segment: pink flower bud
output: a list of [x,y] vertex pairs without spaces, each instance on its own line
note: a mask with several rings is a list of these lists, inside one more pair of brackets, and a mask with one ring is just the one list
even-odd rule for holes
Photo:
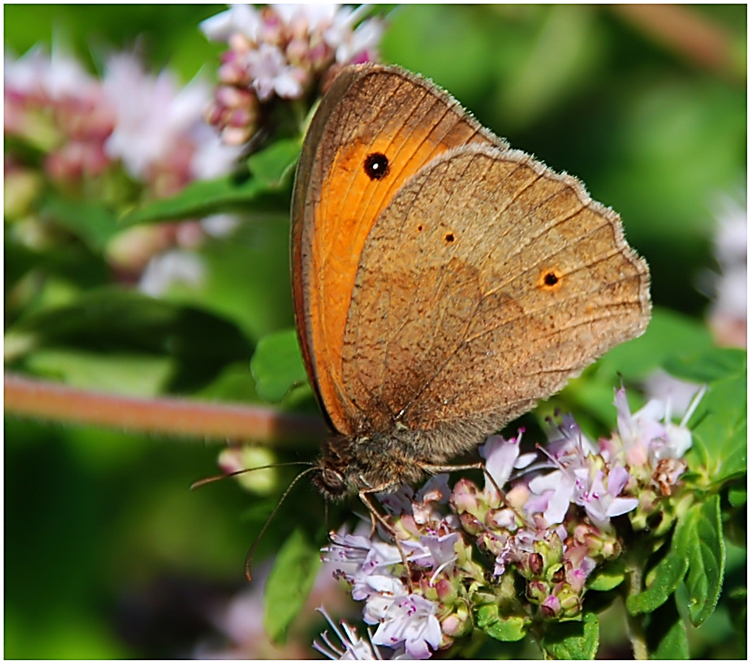
[[544,569],[544,560],[541,554],[537,553],[532,553],[529,555],[528,562],[529,570],[533,576],[541,576]]
[[467,479],[463,478],[456,483],[451,500],[458,514],[466,512],[476,515],[479,513],[479,503],[477,497],[478,491],[475,485]]
[[540,580],[535,580],[528,583],[526,591],[527,596],[532,602],[541,603],[549,596],[549,586],[544,582]]
[[245,144],[255,132],[255,127],[246,127],[242,128],[230,127],[225,127],[221,133],[222,140],[226,145],[237,146]]
[[552,595],[547,597],[541,605],[540,608],[542,615],[546,618],[554,618],[561,612],[561,605],[559,600],[556,596]]

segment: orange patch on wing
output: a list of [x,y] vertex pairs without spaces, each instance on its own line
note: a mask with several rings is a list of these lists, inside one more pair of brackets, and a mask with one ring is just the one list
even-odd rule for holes
[[[423,166],[451,148],[464,144],[476,134],[465,124],[463,130],[450,133],[445,141],[430,140],[430,133],[435,127],[426,127],[420,130],[413,127],[390,136],[382,134],[369,143],[354,143],[343,146],[336,155],[322,188],[320,204],[315,211],[317,224],[312,257],[314,267],[311,276],[311,316],[318,321],[312,327],[320,391],[333,424],[342,433],[351,433],[337,388],[342,382],[342,347],[348,312],[361,254],[370,231],[381,213],[385,209],[401,186]],[[388,159],[388,171],[382,178],[371,178],[366,169],[368,155],[381,154]]]

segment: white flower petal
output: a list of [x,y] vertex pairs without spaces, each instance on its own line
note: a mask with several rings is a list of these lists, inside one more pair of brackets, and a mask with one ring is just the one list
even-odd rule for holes
[[243,4],[238,4],[223,12],[200,22],[200,28],[208,38],[214,41],[228,41],[231,36],[236,33],[242,34],[252,41],[257,41],[258,30],[261,24],[260,14],[251,5]]

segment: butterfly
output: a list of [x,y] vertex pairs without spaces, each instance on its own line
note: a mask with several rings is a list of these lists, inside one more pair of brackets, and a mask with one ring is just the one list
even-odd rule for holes
[[569,175],[557,174],[530,155],[514,149],[477,122],[451,96],[427,80],[395,66],[369,64],[347,67],[337,76],[316,111],[304,141],[293,192],[291,253],[294,311],[306,371],[330,430],[312,480],[328,499],[386,491],[421,480],[557,391],[610,348],[643,333],[650,319],[649,270],[626,242],[618,214],[591,199],[581,183]]

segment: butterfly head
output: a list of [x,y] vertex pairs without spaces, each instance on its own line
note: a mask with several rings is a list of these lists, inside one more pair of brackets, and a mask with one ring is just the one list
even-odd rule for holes
[[352,482],[347,471],[348,461],[333,445],[327,444],[316,465],[318,471],[313,474],[312,482],[327,499],[337,501],[356,491],[356,486]]
[[409,457],[400,452],[398,435],[400,431],[393,431],[389,433],[370,433],[351,436],[334,436],[324,444],[322,456],[318,459],[312,481],[326,498],[335,501],[359,493],[390,492],[402,484],[411,484],[420,481],[425,475],[422,461],[415,457]]

